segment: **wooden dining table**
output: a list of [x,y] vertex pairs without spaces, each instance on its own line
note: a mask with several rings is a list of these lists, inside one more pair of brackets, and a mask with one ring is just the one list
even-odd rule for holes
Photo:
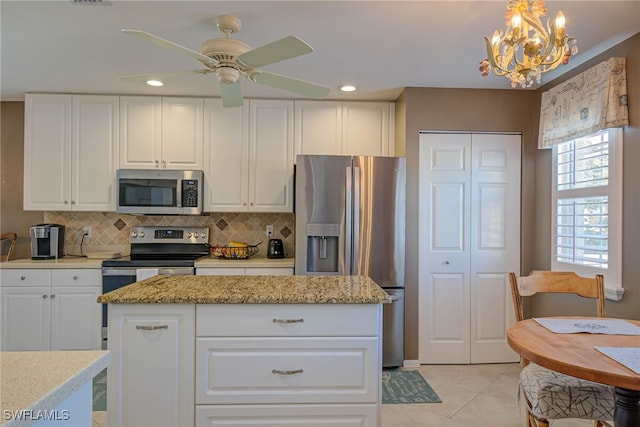
[[[507,330],[507,340],[512,349],[525,359],[552,370],[591,381],[614,386],[615,394],[614,423],[615,427],[640,427],[640,374],[636,373],[622,364],[597,350],[594,346],[611,347],[640,347],[640,335],[610,335],[590,333],[554,333],[531,318],[514,324]],[[604,320],[596,317],[557,317],[562,319],[569,318],[587,321]],[[625,320],[627,321],[640,327],[640,320]]]

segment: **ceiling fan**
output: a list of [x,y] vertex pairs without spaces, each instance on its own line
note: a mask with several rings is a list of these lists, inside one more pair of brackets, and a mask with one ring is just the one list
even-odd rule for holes
[[223,38],[213,38],[205,41],[198,52],[146,32],[132,29],[122,29],[124,33],[144,39],[162,47],[193,57],[208,68],[166,73],[139,74],[119,77],[124,80],[144,81],[161,76],[171,76],[192,73],[206,74],[215,72],[220,83],[220,90],[223,106],[228,107],[242,106],[243,101],[239,78],[243,75],[253,82],[289,91],[311,98],[324,98],[330,92],[330,88],[278,74],[262,71],[260,67],[310,53],[314,50],[307,43],[296,37],[290,36],[258,48],[253,49],[243,42],[229,37],[241,29],[241,19],[231,15],[222,15],[215,18],[216,26],[227,36]]

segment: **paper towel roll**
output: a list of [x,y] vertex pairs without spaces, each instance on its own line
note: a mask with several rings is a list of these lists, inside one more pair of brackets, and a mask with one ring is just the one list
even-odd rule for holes
[[158,268],[152,269],[154,268],[147,268],[143,269],[136,269],[136,280],[139,281],[143,280],[147,278],[155,276],[159,274],[159,270]]

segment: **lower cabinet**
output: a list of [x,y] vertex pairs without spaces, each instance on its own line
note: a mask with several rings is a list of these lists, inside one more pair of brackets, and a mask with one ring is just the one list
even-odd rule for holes
[[2,351],[67,350],[101,350],[101,306],[95,301],[102,292],[100,269],[2,269],[0,284],[1,346]]
[[339,426],[381,426],[381,305],[339,304],[112,304],[109,308],[109,339],[112,361],[108,374],[108,409],[109,425],[128,426],[279,426],[288,425]]
[[109,346],[112,356],[112,363],[108,369],[107,392],[108,425],[124,427],[194,426],[194,341],[195,307],[191,304],[110,304],[109,309]]

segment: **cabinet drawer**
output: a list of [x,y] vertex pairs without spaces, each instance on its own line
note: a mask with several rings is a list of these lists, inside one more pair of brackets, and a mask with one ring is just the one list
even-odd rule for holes
[[229,267],[216,267],[214,268],[196,268],[196,275],[245,275],[245,268]]
[[102,284],[101,270],[97,269],[53,269],[51,272],[51,282],[52,286],[72,286],[76,285],[83,286],[101,286]]
[[240,406],[224,405],[198,405],[195,412],[196,426],[214,426],[219,427],[247,425],[265,427],[280,427],[288,425],[322,427],[371,427],[379,425],[378,406],[374,404],[348,405],[244,405]]
[[50,270],[46,269],[0,269],[0,284],[3,286],[50,286]]
[[380,305],[364,304],[256,304],[252,305],[220,304],[216,305],[197,305],[196,335],[200,337],[235,337],[258,336],[374,336],[378,335]]
[[261,268],[256,267],[252,268],[246,268],[245,275],[293,275],[293,268],[273,267],[265,267]]
[[377,403],[380,379],[379,340],[373,337],[316,338],[283,338],[197,338],[196,343],[196,404],[207,404],[325,403]]

